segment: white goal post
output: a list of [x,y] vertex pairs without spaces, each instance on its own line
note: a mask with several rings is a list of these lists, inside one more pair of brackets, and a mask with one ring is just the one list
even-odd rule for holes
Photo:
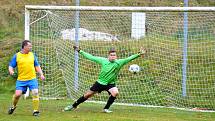
[[181,12],[195,12],[199,11],[204,12],[210,12],[215,11],[215,7],[120,7],[112,6],[114,7],[106,6],[47,6],[31,5],[27,5],[24,7],[28,10],[75,10],[94,11],[136,11],[153,12],[162,11]]
[[[215,110],[215,89],[214,87],[215,73],[215,7],[119,7],[97,6],[49,6],[25,5],[25,39],[33,41],[33,50],[38,57],[47,78],[47,80],[41,83],[41,97],[45,99],[68,99],[66,98],[76,99],[84,93],[96,80],[100,69],[99,65],[87,60],[80,56],[71,49],[74,44],[78,45],[85,51],[97,56],[107,57],[107,50],[113,47],[117,49],[119,58],[125,58],[137,52],[142,45],[147,48],[148,52],[144,59],[139,58],[129,63],[123,67],[119,74],[117,85],[120,91],[119,98],[115,101],[119,104],[161,106],[183,108],[195,108],[211,110]],[[142,26],[142,29],[134,30],[144,34],[144,36],[132,37],[132,25],[137,18],[138,24]],[[102,93],[89,100],[97,102],[105,102],[107,98],[107,93]],[[141,67],[141,71],[136,74],[130,73],[128,70],[130,64],[136,64]],[[135,19],[132,13],[145,13],[143,14],[135,14]],[[138,19],[138,15],[146,18],[142,19]],[[144,22],[144,25],[139,24]]]

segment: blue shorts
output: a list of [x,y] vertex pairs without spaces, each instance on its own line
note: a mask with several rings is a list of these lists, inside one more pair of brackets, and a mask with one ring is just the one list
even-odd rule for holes
[[38,89],[38,82],[36,78],[31,80],[25,81],[21,81],[17,80],[16,83],[16,90],[22,90],[22,93],[25,94],[27,90],[27,88],[31,89],[29,90]]

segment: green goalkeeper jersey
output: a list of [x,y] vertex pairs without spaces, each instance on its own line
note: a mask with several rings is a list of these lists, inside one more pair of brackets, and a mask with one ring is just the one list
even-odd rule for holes
[[127,64],[127,63],[136,58],[140,56],[140,54],[135,54],[127,58],[123,59],[116,59],[115,61],[111,62],[106,58],[102,57],[94,56],[88,53],[83,51],[84,50],[80,50],[80,54],[84,56],[84,57],[101,65],[101,70],[99,74],[99,78],[98,78],[97,82],[103,85],[114,84],[115,84],[117,80],[117,76],[119,72],[123,65]]

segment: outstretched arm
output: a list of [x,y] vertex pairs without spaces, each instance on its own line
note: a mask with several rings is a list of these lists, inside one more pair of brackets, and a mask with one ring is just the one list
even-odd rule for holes
[[124,64],[126,64],[131,61],[141,56],[142,57],[144,57],[145,52],[146,54],[146,49],[142,47],[141,47],[139,52],[136,54],[132,55],[127,58],[121,60],[124,66]]
[[86,58],[97,63],[101,63],[100,64],[103,62],[104,58],[100,57],[94,56],[86,52],[85,52],[82,50],[77,46],[73,46],[74,50],[78,52]]

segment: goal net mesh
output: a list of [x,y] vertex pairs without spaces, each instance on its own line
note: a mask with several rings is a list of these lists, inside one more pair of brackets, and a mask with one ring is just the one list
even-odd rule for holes
[[[117,51],[118,58],[125,58],[138,52],[141,46],[147,48],[147,53],[144,58],[139,58],[129,63],[122,68],[118,76],[117,86],[119,89],[119,96],[115,102],[125,104],[161,106],[187,108],[196,108],[215,109],[215,53],[215,12],[187,12],[188,18],[188,22],[187,31],[185,31],[184,12],[158,12],[108,11],[90,11],[84,10],[79,12],[72,10],[30,10],[30,39],[33,43],[33,50],[36,54],[44,72],[46,77],[46,81],[40,81],[40,95],[42,99],[71,99],[75,100],[82,96],[84,92],[88,90],[97,79],[100,71],[100,65],[86,59],[82,55],[76,56],[73,47],[77,43],[82,50],[96,56],[107,57],[109,48],[115,48]],[[89,99],[89,101],[102,102],[106,102],[109,96],[107,92],[103,92]],[[141,71],[136,74],[129,72],[128,67],[132,64],[136,64],[141,67]],[[185,87],[183,85],[183,77],[186,77]],[[186,95],[183,95],[183,88],[185,88]],[[187,32],[187,45],[185,45],[186,35]],[[79,65],[75,69],[75,64]],[[186,61],[186,67],[184,64]]]

